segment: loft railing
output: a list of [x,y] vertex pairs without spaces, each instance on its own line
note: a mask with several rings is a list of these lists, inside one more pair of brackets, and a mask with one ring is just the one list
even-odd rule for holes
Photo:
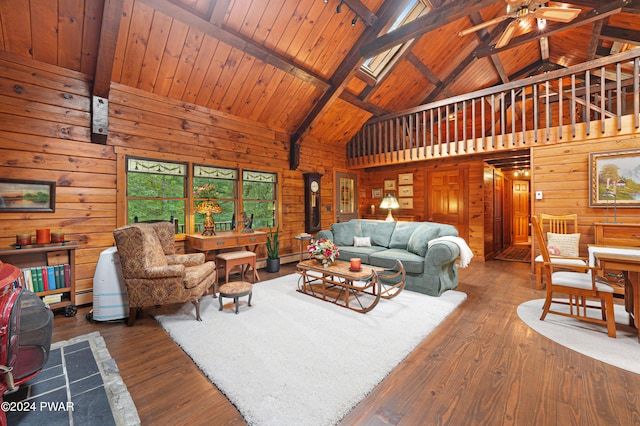
[[568,68],[435,102],[398,113],[373,119],[366,123],[347,145],[348,164],[354,168],[400,163],[436,158],[519,149],[544,144],[550,144],[601,136],[608,132],[614,134],[638,132],[640,124],[640,96],[639,92],[640,48]]

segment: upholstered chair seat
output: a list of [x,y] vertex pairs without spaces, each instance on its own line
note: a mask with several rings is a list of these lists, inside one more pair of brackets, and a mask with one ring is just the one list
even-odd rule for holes
[[199,310],[199,300],[215,282],[216,277],[215,262],[206,262],[204,253],[176,254],[174,241],[175,231],[173,224],[169,222],[158,222],[156,223],[136,223],[116,229],[114,235],[122,267],[123,276],[127,287],[130,309],[128,325],[133,325],[138,311],[145,307],[175,303],[192,302],[196,308],[196,319],[201,320]]

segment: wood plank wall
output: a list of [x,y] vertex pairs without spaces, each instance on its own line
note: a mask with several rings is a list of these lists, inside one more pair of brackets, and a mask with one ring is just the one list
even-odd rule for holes
[[486,251],[485,246],[486,232],[492,231],[485,229],[486,200],[488,195],[483,190],[488,186],[485,180],[484,162],[468,157],[457,157],[410,163],[390,166],[367,170],[361,174],[361,183],[359,193],[359,207],[361,214],[369,212],[371,205],[376,206],[376,212],[386,216],[386,212],[380,212],[379,205],[381,200],[372,198],[372,188],[384,188],[384,180],[395,180],[397,185],[398,174],[413,173],[413,209],[401,209],[393,213],[394,217],[399,215],[414,216],[416,220],[428,221],[426,185],[428,172],[446,169],[467,169],[468,177],[468,186],[465,203],[465,216],[468,226],[464,230],[459,230],[465,238],[470,247],[478,258],[484,258]]
[[[606,208],[589,208],[589,153],[604,152],[640,148],[640,137],[636,136],[624,137],[610,137],[581,142],[558,145],[537,147],[533,149],[532,160],[531,194],[541,190],[543,196],[542,200],[532,199],[532,214],[537,215],[541,213],[554,214],[567,214],[574,213],[578,214],[579,230],[581,234],[580,243],[580,255],[587,256],[587,245],[595,243],[595,234],[594,222],[613,221],[613,206],[607,212]],[[640,208],[623,208],[617,207],[617,221],[631,223],[640,223]]]
[[195,162],[214,165],[233,165],[279,171],[281,180],[281,252],[284,262],[297,260],[300,246],[293,236],[304,231],[303,172],[318,172],[323,174],[322,187],[323,229],[334,221],[333,194],[333,170],[346,168],[344,149],[308,139],[302,140],[300,167],[294,171],[289,170],[289,135],[277,129],[273,129],[219,112],[172,100],[121,85],[114,85],[110,98],[110,131],[106,146],[90,143],[90,99],[91,83],[87,75],[0,52],[0,177],[56,181],[56,211],[52,213],[0,213],[0,246],[6,247],[15,242],[16,233],[33,232],[38,228],[64,231],[66,236],[80,245],[76,253],[76,289],[79,304],[90,303],[96,262],[101,251],[114,244],[112,232],[118,225],[117,218],[124,217],[123,205],[118,203],[117,170],[124,170],[117,163],[117,157],[129,152],[153,158]]

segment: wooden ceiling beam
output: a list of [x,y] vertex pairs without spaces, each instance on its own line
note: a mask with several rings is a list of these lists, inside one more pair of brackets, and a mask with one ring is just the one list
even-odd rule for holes
[[590,44],[589,48],[587,52],[587,60],[590,61],[595,59],[596,55],[597,49],[599,45],[600,38],[604,22],[604,20],[600,20],[595,23],[592,30],[592,34],[590,40]]
[[[331,84],[319,76],[308,70],[302,68],[291,61],[265,48],[261,45],[246,37],[214,24],[196,15],[167,0],[138,0],[154,9],[182,22],[194,29],[215,38],[232,47],[242,51],[293,76],[314,86],[323,91],[328,90]],[[215,10],[211,18],[215,20]]]
[[[472,53],[459,62],[455,69],[444,79],[442,80],[442,84],[433,91],[421,104],[428,103],[435,101],[442,93],[449,93],[448,88],[464,71],[469,66],[477,59],[472,52]],[[497,38],[504,30],[508,24],[506,20],[497,25],[492,33],[482,33],[478,35],[483,42]],[[450,95],[445,95],[448,97],[453,97]]]
[[359,0],[342,0],[353,12],[357,14],[364,24],[370,27],[374,25],[378,17],[370,10]]
[[543,37],[547,37],[570,29],[575,28],[601,20],[620,12],[623,6],[628,5],[631,0],[618,0],[600,7],[600,8],[581,13],[576,19],[568,23],[559,23],[547,25],[546,29],[538,32],[531,32],[527,34],[513,38],[506,46],[497,49],[495,45],[485,46],[481,47],[474,52],[474,55],[479,58],[491,55],[523,45]]
[[640,44],[640,31],[636,31],[617,27],[605,26],[601,31],[600,38],[603,39],[625,43]]
[[105,144],[108,133],[108,100],[112,75],[113,66],[123,7],[124,0],[105,0],[104,4],[96,62],[96,68],[93,85],[92,92],[91,125],[91,140],[95,143]]
[[331,79],[332,85],[322,96],[307,115],[303,121],[290,138],[290,169],[293,170],[297,169],[299,162],[299,140],[307,133],[318,116],[339,96],[346,86],[350,78],[355,72],[362,62],[361,50],[362,46],[372,41],[392,20],[396,18],[405,0],[385,0],[378,10],[378,18],[373,26],[365,29],[350,51],[338,67]]
[[475,12],[503,0],[464,0],[462,1],[450,2],[396,29],[377,38],[371,42],[363,46],[361,50],[363,57],[368,58],[385,51],[397,45],[418,37],[424,34],[435,30]]

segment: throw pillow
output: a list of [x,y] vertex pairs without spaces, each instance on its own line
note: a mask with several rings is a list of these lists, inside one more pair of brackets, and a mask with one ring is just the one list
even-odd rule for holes
[[439,235],[439,228],[431,227],[427,225],[420,225],[414,230],[409,239],[407,247],[408,251],[423,257],[426,256],[429,241],[435,238]]
[[394,248],[407,249],[408,242],[410,237],[413,232],[419,225],[419,223],[411,222],[397,222],[393,233],[390,240],[389,248]]
[[353,246],[354,242],[354,237],[361,235],[360,222],[349,222],[337,223],[333,223],[331,226],[334,238],[334,243],[338,246]]
[[568,234],[559,234],[548,232],[547,235],[547,246],[550,254],[555,255],[571,257],[579,257],[579,245],[580,233]]
[[354,246],[357,247],[370,247],[371,245],[371,241],[370,237],[354,237]]

